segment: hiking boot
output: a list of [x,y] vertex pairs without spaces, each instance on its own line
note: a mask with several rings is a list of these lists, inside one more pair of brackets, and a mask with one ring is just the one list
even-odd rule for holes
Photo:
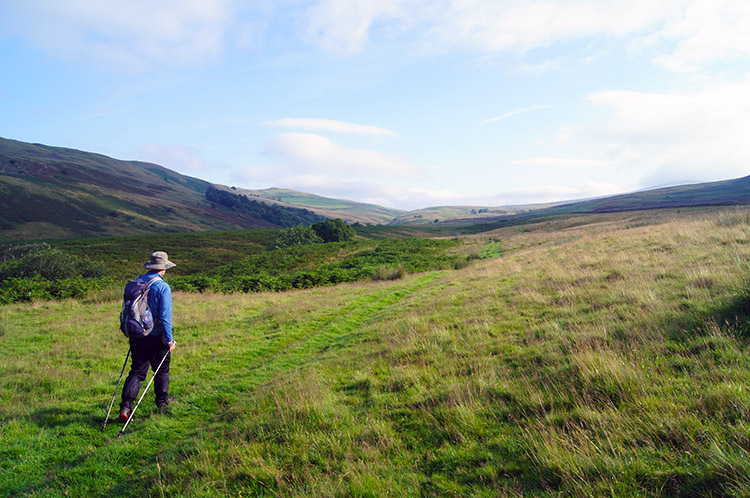
[[123,423],[127,422],[130,417],[132,410],[125,406],[121,408],[118,420]]
[[157,408],[161,409],[165,409],[169,404],[171,404],[177,400],[177,398],[175,397],[170,397],[165,400],[157,402]]

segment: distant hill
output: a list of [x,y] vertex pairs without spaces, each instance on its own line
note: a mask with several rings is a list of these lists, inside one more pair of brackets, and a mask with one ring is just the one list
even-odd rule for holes
[[500,223],[518,224],[531,219],[560,215],[606,213],[671,208],[745,205],[750,204],[750,176],[737,179],[662,188],[581,201],[563,202],[554,204],[519,206],[496,208],[472,208],[468,214],[466,208],[446,207],[412,211],[400,217],[403,224],[430,223],[444,223],[452,225],[488,225]]
[[504,216],[516,214],[523,209],[508,207],[461,206],[441,206],[437,207],[430,207],[411,211],[400,214],[389,223],[395,225],[406,225],[432,223],[448,221],[459,219],[469,221],[473,219],[482,221],[489,217],[500,215]]
[[329,218],[339,218],[350,223],[358,222],[362,224],[387,224],[408,212],[402,210],[392,209],[372,204],[361,203],[353,201],[330,198],[292,190],[279,188],[273,188],[258,190],[236,188],[232,187],[233,191],[257,198],[262,199],[288,207],[300,207],[308,209],[313,212]]
[[539,210],[534,213],[541,214],[598,213],[653,209],[689,207],[743,205],[750,204],[750,176],[729,180],[678,186],[662,188],[578,202],[567,203]]
[[[272,220],[290,218],[278,216],[279,208],[275,210],[276,218],[246,209],[241,210],[207,200],[205,194],[211,183],[180,174],[159,165],[136,161],[124,161],[98,154],[71,149],[22,142],[0,138],[0,241],[35,240],[52,238],[199,231],[282,226]],[[282,207],[293,220],[300,210],[287,210]]]

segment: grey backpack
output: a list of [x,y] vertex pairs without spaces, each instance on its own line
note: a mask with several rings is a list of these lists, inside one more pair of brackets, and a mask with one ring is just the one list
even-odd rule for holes
[[148,306],[147,298],[150,288],[160,277],[158,275],[146,282],[136,278],[126,284],[124,292],[122,310],[120,316],[120,329],[127,338],[142,338],[148,336],[153,329],[154,325],[153,316]]

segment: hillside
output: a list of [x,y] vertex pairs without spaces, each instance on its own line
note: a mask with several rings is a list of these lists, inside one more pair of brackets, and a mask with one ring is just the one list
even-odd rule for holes
[[122,161],[105,156],[71,149],[26,143],[0,138],[0,241],[27,240],[71,237],[199,231],[279,226],[258,216],[235,210],[206,200],[205,193],[210,184],[202,180],[182,175],[158,165],[134,161]]
[[101,426],[128,346],[112,324],[120,305],[116,297],[0,306],[0,496],[312,496],[504,496],[737,497],[750,495],[750,363],[750,293],[745,262],[750,258],[750,212],[746,209],[582,215],[536,226],[531,232],[508,227],[470,239],[476,244],[499,243],[503,254],[458,270],[426,272],[395,281],[353,284],[284,293],[232,294],[175,293],[176,350],[172,362],[172,394],[180,399],[165,413],[156,412],[149,392],[122,440],[114,419],[102,433]]
[[750,204],[750,176],[723,181],[669,187],[582,201],[557,203],[550,206],[538,205],[509,208],[506,215],[493,215],[495,208],[490,208],[488,214],[475,213],[470,216],[449,216],[444,220],[438,220],[455,225],[471,225],[484,224],[484,229],[490,229],[492,224],[503,225],[517,225],[562,215],[606,213],[666,209],[726,206],[741,206]]
[[237,192],[253,197],[260,198],[284,206],[305,208],[328,218],[339,218],[349,223],[374,224],[386,224],[391,222],[398,216],[405,212],[401,210],[391,209],[380,206],[352,201],[330,198],[292,190],[279,188],[273,188],[257,190],[236,188]]
[[722,181],[679,186],[656,189],[573,203],[568,203],[540,210],[537,214],[596,213],[671,208],[744,205],[750,204],[750,176],[735,179]]

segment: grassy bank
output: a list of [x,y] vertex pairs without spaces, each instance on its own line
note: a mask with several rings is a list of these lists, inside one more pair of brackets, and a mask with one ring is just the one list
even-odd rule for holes
[[750,228],[746,211],[601,217],[591,224],[548,224],[529,231],[507,228],[490,235],[503,246],[502,257],[477,261],[460,271],[427,272],[394,281],[356,284],[272,294],[175,294],[175,319],[179,345],[173,360],[173,394],[181,399],[165,414],[157,413],[149,395],[121,441],[115,421],[101,433],[101,423],[127,348],[115,327],[118,304],[72,301],[7,305],[0,310],[0,495],[36,496],[747,496],[750,492],[750,373],[748,332]]

